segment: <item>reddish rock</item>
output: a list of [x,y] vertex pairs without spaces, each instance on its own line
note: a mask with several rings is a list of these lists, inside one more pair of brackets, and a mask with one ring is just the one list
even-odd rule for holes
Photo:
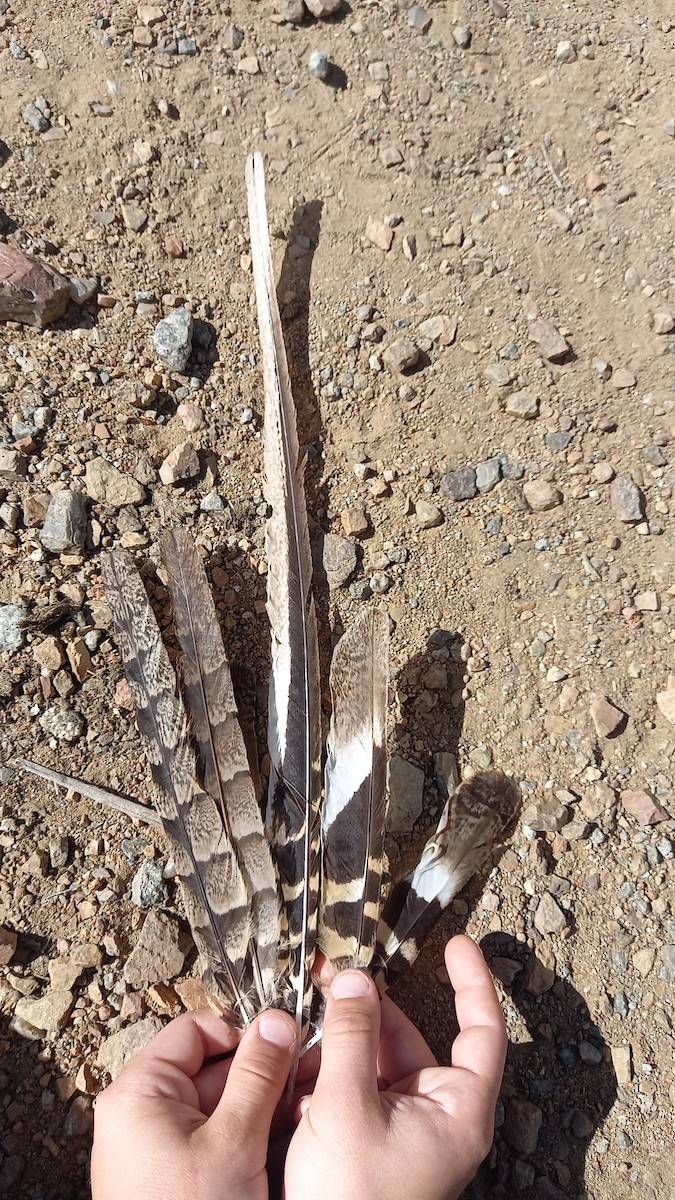
[[0,244],[0,321],[10,320],[42,329],[65,313],[71,298],[70,281],[48,266],[28,257],[12,245]]
[[622,791],[620,796],[624,809],[637,820],[640,825],[645,826],[656,824],[669,819],[669,815],[648,791],[644,789]]

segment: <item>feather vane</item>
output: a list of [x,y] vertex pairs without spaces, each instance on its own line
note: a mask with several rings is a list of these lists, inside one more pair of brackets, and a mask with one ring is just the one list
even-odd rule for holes
[[384,869],[384,839],[387,763],[386,722],[388,671],[388,617],[385,612],[367,610],[339,641],[334,651],[330,676],[333,710],[327,745],[324,800],[322,807],[322,885],[319,942],[322,952],[338,966],[368,967],[374,953]]
[[246,958],[251,932],[247,887],[215,800],[199,783],[194,751],[190,743],[187,714],[176,688],[176,679],[144,586],[131,558],[124,551],[114,551],[103,558],[102,569],[106,594],[111,607],[123,663],[136,708],[137,720],[156,788],[155,803],[172,852],[194,941],[203,958],[205,986],[222,1008],[245,1022],[253,1013],[243,989]]
[[168,531],[161,540],[162,556],[166,569],[177,637],[182,650],[181,671],[184,693],[203,768],[205,790],[217,801],[224,830],[233,847],[246,888],[250,907],[250,935],[249,946],[254,984],[261,1007],[273,1003],[276,998],[277,964],[279,937],[279,904],[276,875],[254,788],[239,720],[231,675],[213,599],[203,566],[191,537],[184,529]]
[[482,772],[461,783],[454,795],[449,796],[435,833],[426,843],[417,867],[394,886],[384,907],[378,931],[377,961],[378,965],[377,982],[385,988],[415,961],[423,942],[443,912],[481,865],[493,847],[513,823],[520,804],[520,792],[514,781],[500,771]]

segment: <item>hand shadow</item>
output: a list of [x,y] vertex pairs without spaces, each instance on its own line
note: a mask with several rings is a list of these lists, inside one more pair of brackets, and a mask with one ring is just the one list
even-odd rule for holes
[[[510,1037],[505,1073],[497,1113],[497,1126],[492,1150],[463,1200],[505,1200],[517,1194],[527,1200],[563,1200],[585,1194],[585,1162],[590,1139],[607,1116],[617,1096],[617,1083],[609,1052],[601,1032],[592,1019],[586,1002],[568,981],[558,977],[508,931],[486,935],[480,944],[487,961],[501,985]],[[528,1040],[513,1041],[514,1031],[522,1040],[524,1023]]]

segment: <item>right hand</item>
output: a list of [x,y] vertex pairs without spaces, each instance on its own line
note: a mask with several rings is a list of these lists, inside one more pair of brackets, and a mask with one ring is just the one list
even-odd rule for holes
[[324,1017],[321,1065],[313,1094],[304,1098],[299,1105],[299,1123],[290,1143],[284,1174],[285,1200],[415,1200],[456,1200],[492,1146],[495,1107],[504,1068],[507,1041],[504,1020],[488,968],[478,947],[466,936],[458,936],[447,943],[445,960],[455,996],[459,1033],[452,1048],[452,1067],[440,1067],[421,1035],[386,996],[381,1003],[374,982],[363,971],[342,971],[333,980]]

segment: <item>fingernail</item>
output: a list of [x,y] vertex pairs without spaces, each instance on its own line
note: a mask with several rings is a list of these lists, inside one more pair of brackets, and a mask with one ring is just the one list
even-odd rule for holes
[[259,1036],[264,1040],[282,1049],[289,1050],[295,1042],[296,1031],[289,1018],[279,1011],[275,1010],[269,1010],[260,1017],[258,1025]]
[[347,970],[338,974],[333,982],[331,989],[332,998],[340,999],[364,997],[369,993],[371,984],[369,978],[363,971],[353,970]]

